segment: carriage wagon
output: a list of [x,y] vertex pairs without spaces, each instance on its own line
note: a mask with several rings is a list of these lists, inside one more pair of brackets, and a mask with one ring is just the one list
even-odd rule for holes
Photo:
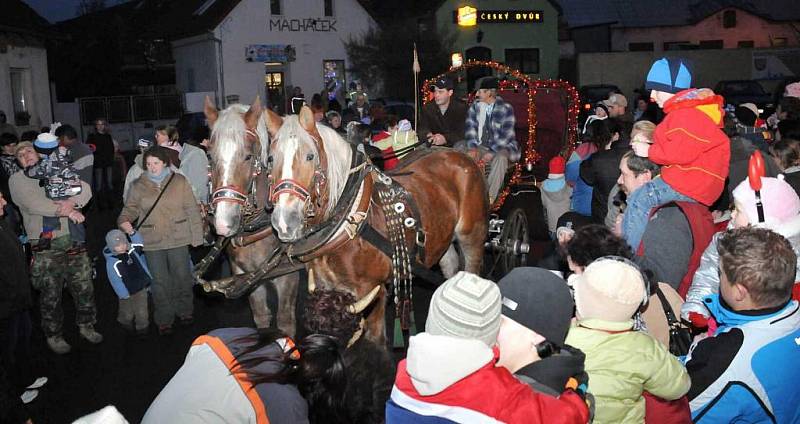
[[547,178],[549,160],[558,154],[567,158],[577,144],[577,121],[579,110],[579,98],[576,90],[570,83],[560,80],[544,80],[532,79],[517,70],[495,62],[485,61],[470,61],[459,67],[455,67],[424,84],[423,100],[430,100],[427,88],[435,79],[446,75],[461,83],[459,88],[463,87],[475,77],[494,74],[501,79],[498,94],[514,107],[516,124],[515,129],[522,157],[511,169],[504,188],[491,208],[488,237],[486,243],[487,251],[483,274],[498,277],[516,267],[528,265],[529,259],[540,256],[550,243],[550,239],[542,205],[538,183]]

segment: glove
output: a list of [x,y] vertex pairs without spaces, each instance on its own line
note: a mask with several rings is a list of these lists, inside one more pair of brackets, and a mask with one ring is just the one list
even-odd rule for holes
[[689,320],[694,328],[700,329],[708,327],[708,318],[699,313],[695,312],[690,312],[688,316]]

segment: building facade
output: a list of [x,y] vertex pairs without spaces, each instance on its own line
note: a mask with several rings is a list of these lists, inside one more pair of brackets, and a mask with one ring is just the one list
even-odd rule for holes
[[[555,78],[558,74],[559,53],[558,34],[558,18],[561,10],[556,3],[545,0],[445,0],[436,11],[436,20],[439,28],[450,34],[455,34],[454,53],[461,53],[463,60],[491,60],[504,63],[534,77],[547,78]],[[474,24],[470,25],[469,20],[474,17]],[[458,23],[460,10],[462,23]]]
[[[356,0],[243,0],[233,3],[213,24],[200,32],[176,39],[172,42],[176,73],[176,85],[179,93],[216,92],[218,105],[240,102],[249,103],[258,95],[278,112],[284,112],[293,87],[300,87],[307,99],[324,90],[330,98],[338,98],[342,105],[349,84],[355,79],[348,73],[349,66],[345,49],[345,41],[358,37],[376,23]],[[196,16],[209,13],[215,1],[207,0],[191,13]]]
[[0,110],[4,111],[7,117],[7,122],[16,125],[18,133],[31,129],[37,129],[52,122],[52,113],[46,49],[44,45],[46,21],[21,1],[13,0],[3,6],[6,13],[0,18]]

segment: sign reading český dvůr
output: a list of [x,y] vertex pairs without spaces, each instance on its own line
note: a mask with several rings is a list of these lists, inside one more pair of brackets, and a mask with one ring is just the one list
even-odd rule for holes
[[[543,22],[543,12],[538,10],[479,10],[476,11],[477,23],[539,23]],[[458,15],[459,11],[455,10],[453,13],[453,22],[458,24]]]

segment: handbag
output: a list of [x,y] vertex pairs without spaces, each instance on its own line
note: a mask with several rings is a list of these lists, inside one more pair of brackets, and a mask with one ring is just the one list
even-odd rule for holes
[[150,215],[157,205],[167,188],[171,182],[176,172],[172,172],[167,182],[162,189],[151,207],[147,212],[143,218],[139,221],[133,231],[138,231],[142,225]]
[[660,301],[666,317],[669,329],[669,351],[676,356],[683,356],[688,354],[693,339],[690,329],[679,321],[675,315],[672,308],[660,288],[656,285],[655,291]]

